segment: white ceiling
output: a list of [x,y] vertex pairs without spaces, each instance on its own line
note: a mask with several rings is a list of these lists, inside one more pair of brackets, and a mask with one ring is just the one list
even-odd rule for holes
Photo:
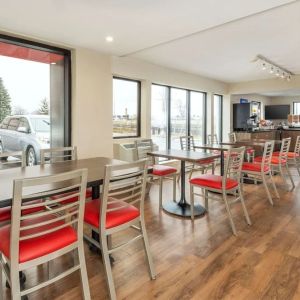
[[[262,72],[251,61],[257,54],[261,54],[285,68],[295,73],[300,73],[300,5],[299,1],[283,0],[211,0],[207,1],[199,0],[184,1],[180,0],[84,0],[29,0],[25,1],[13,0],[0,0],[0,28],[7,31],[11,31],[50,41],[93,49],[121,56],[130,56],[173,68],[230,82],[268,78],[268,74]],[[106,43],[104,38],[108,35],[112,35],[116,41],[110,44]]]
[[259,93],[259,95],[267,96],[272,97],[291,97],[295,96],[299,97],[300,95],[300,89],[287,89],[289,90],[277,91],[272,91],[263,93]]

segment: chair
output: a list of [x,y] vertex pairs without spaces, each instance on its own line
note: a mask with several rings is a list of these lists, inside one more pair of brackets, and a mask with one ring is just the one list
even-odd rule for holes
[[[116,299],[116,295],[110,262],[109,255],[138,240],[142,239],[148,263],[149,270],[151,278],[155,279],[155,271],[150,252],[148,240],[145,226],[144,213],[144,204],[146,181],[147,171],[146,164],[146,160],[118,165],[106,165],[105,172],[102,199],[92,200],[86,204],[84,222],[89,227],[100,235],[100,243],[85,234],[86,239],[100,249],[101,249],[108,287],[109,291],[110,299]],[[111,235],[130,228],[138,233],[126,242],[117,245],[113,245]]]
[[217,134],[208,134],[207,136],[207,140],[208,144],[217,144],[219,143],[218,139]]
[[[225,169],[224,176],[215,175],[211,174],[204,174],[190,179],[191,211],[192,209],[192,219],[194,219],[193,211],[194,203],[194,199],[195,195],[202,196],[205,200],[205,206],[208,211],[208,206],[209,192],[221,193],[229,219],[234,236],[237,235],[236,227],[235,226],[230,208],[230,204],[227,199],[227,195],[230,194],[235,198],[235,202],[239,200],[241,202],[245,217],[248,224],[251,225],[251,222],[245,205],[242,191],[240,182],[241,178],[241,170],[245,151],[245,147],[241,147],[239,148],[233,148],[229,150],[226,158],[225,165]],[[201,194],[195,193],[194,188],[196,187],[201,188],[203,192]],[[211,197],[210,199],[216,199]]]
[[[253,162],[254,160],[255,154],[255,150],[252,148],[248,148],[247,146],[246,151],[246,157],[248,162]],[[232,132],[228,134],[229,138],[229,141],[235,143],[237,142],[237,137],[235,132]]]
[[242,168],[242,172],[243,174],[247,174],[247,179],[253,179],[255,183],[256,182],[258,181],[262,181],[268,197],[269,201],[271,205],[275,205],[273,203],[272,197],[268,188],[267,181],[267,175],[268,175],[277,198],[280,198],[274,182],[272,176],[271,163],[273,150],[274,148],[274,141],[270,141],[265,143],[264,150],[261,163],[253,162],[254,163],[249,162],[243,163]]
[[[203,173],[207,171],[209,167],[210,168],[213,168],[214,160],[215,159],[207,159],[207,161],[197,164],[193,164],[191,163],[186,165],[186,169],[190,172],[189,179],[192,177],[192,173],[195,171],[200,171]],[[194,138],[193,136],[181,136],[180,139],[181,150],[190,151],[196,151],[195,147]],[[178,179],[180,178],[178,175]]]
[[155,159],[146,154],[153,151],[153,143],[151,139],[143,139],[135,141],[135,146],[137,157],[139,160],[147,158],[147,168],[149,169],[148,176],[151,180],[150,182],[153,183],[153,179],[157,179],[159,183],[159,208],[162,208],[162,199],[163,179],[173,179],[173,200],[176,201],[176,182],[177,170],[176,168],[161,164],[155,164]]
[[[295,145],[294,152],[288,152],[287,156],[288,162],[288,163],[291,162],[296,166],[299,176],[300,174],[300,136],[297,136],[296,142]],[[280,155],[280,151],[277,151],[273,153],[273,156],[278,156]]]
[[[286,139],[282,139],[281,148],[278,156],[273,155],[271,160],[272,172],[277,171],[279,171],[280,174],[283,179],[284,182],[287,186],[287,182],[285,176],[284,176],[282,167],[284,166],[290,179],[293,189],[295,185],[288,166],[288,154],[290,146],[291,140],[291,138],[284,138]],[[262,162],[263,157],[259,156],[261,157],[257,157],[253,160],[256,162]]]
[[[70,160],[77,160],[77,147],[75,146],[73,147],[62,147],[45,149],[41,149],[40,154],[41,159],[41,163],[39,164],[43,165],[53,163],[64,162]],[[90,188],[86,190],[86,198],[91,198],[92,196],[92,189]],[[68,199],[69,202],[74,201],[72,200],[76,201],[76,199]],[[56,195],[52,197],[54,199],[59,196]]]
[[[87,178],[87,170],[77,170],[60,174],[36,178],[18,179],[14,180],[12,207],[11,225],[6,225],[0,229],[0,274],[4,273],[9,283],[13,300],[18,299],[53,283],[78,270],[80,270],[84,299],[90,299],[90,295],[85,261],[83,243],[83,221],[85,194]],[[67,254],[73,254],[77,251],[79,259],[68,269],[55,276],[33,286],[22,290],[20,288],[19,272],[34,268],[40,265]],[[28,204],[31,198],[45,198],[53,194],[62,193],[68,193],[69,194],[67,196],[61,194],[61,198],[55,200],[59,205],[55,210],[49,211],[40,211],[24,215],[23,211],[28,209],[35,209],[39,207],[43,207],[53,202],[53,200],[46,200],[40,203]],[[63,205],[63,201],[68,197],[75,197],[79,200]],[[0,285],[2,288],[2,276],[0,276]],[[46,189],[48,185],[50,190]]]

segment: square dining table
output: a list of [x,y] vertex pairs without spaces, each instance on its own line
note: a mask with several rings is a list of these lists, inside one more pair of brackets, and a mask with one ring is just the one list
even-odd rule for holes
[[[206,162],[211,159],[216,159],[221,156],[217,154],[208,153],[204,153],[195,151],[175,150],[170,149],[166,150],[149,152],[147,154],[151,156],[172,159],[180,160],[181,164],[181,168],[180,172],[181,176],[181,193],[179,202],[170,201],[163,203],[163,208],[166,212],[182,217],[190,217],[191,215],[190,205],[186,202],[185,187],[185,162],[197,163]],[[206,211],[204,207],[200,205],[194,205],[194,215],[199,216],[205,214]]]

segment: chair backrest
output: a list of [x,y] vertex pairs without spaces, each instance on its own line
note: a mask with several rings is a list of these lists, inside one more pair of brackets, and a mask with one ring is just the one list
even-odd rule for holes
[[296,142],[295,145],[294,153],[297,155],[300,155],[300,136],[297,136]]
[[245,149],[244,145],[243,147],[235,148],[231,148],[227,153],[227,155],[225,161],[225,170],[224,175],[222,179],[222,185],[224,189],[226,186],[226,179],[230,178],[240,182],[241,176],[241,171],[244,158]]
[[195,151],[194,137],[192,136],[181,136],[180,139],[181,150],[194,151]]
[[6,152],[0,153],[0,169],[5,169],[15,167],[25,167],[26,165],[26,156],[25,151],[20,151],[16,152]]
[[287,160],[288,158],[288,154],[290,146],[291,140],[290,136],[289,138],[286,138],[282,139],[282,140],[280,151],[279,158],[280,162],[282,160]]
[[[83,238],[83,218],[87,180],[87,169],[80,169],[78,170],[62,173],[55,175],[34,178],[20,179],[14,180],[12,205],[10,251],[12,265],[19,263],[19,242],[52,233],[62,229],[68,226],[72,226],[76,232],[78,241]],[[51,210],[46,210],[45,205],[53,205]],[[50,197],[57,194],[55,200]],[[55,203],[60,204],[53,208]],[[71,198],[73,201],[65,201]],[[72,199],[77,197],[76,202]],[[31,222],[24,222],[29,219]],[[23,210],[27,210],[25,215]],[[29,209],[33,213],[28,213]],[[37,199],[39,201],[31,201]]]
[[264,170],[264,166],[266,166],[270,168],[272,158],[274,147],[274,141],[267,141],[269,142],[265,142],[263,154],[262,159],[262,170]]
[[235,132],[232,132],[228,134],[229,140],[230,142],[235,143],[237,141],[237,137]]
[[129,205],[133,205],[139,208],[141,218],[144,218],[144,203],[147,172],[146,164],[148,160],[144,159],[136,162],[117,165],[107,165],[105,168],[105,173],[100,213],[100,218],[99,222],[100,226],[100,231],[106,229],[106,214],[109,212],[115,212],[120,211]]
[[150,166],[154,164],[155,164],[155,158],[147,155],[148,152],[152,152],[153,150],[153,143],[152,139],[141,139],[135,141],[135,149],[137,157],[138,160],[147,159],[147,164]]
[[217,134],[208,134],[207,136],[207,140],[208,144],[217,144],[219,143],[218,139]]
[[46,164],[66,161],[67,160],[76,160],[77,158],[77,147],[75,146],[73,147],[61,147],[57,148],[41,149],[40,153],[41,159],[41,165]]

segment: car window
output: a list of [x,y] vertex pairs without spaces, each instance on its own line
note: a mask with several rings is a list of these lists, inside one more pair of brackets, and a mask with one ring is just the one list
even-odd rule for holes
[[7,129],[8,128],[8,124],[10,119],[10,117],[6,117],[2,122],[0,126],[1,129]]
[[19,119],[17,118],[11,118],[9,123],[8,125],[8,129],[11,130],[16,130],[18,127],[19,123]]
[[22,127],[26,129],[27,132],[29,132],[29,124],[27,120],[28,119],[22,118],[21,117],[20,122],[18,128]]
[[31,123],[33,128],[35,132],[50,132],[50,122],[49,118],[30,118]]

